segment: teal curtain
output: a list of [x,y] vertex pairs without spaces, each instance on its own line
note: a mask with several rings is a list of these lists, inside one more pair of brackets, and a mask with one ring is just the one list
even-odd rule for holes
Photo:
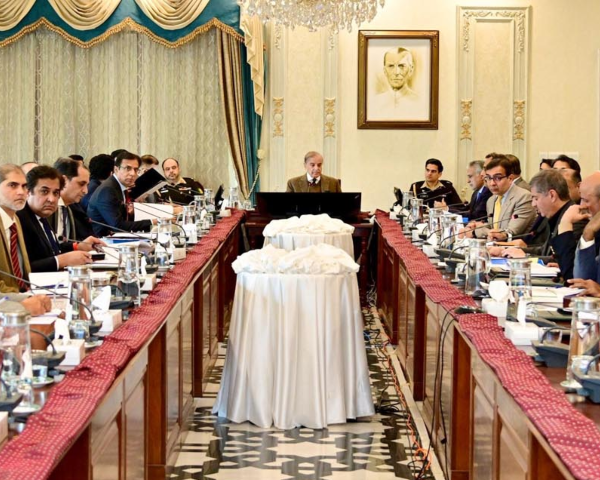
[[189,34],[199,27],[215,18],[224,24],[234,29],[237,33],[242,34],[239,28],[240,18],[240,10],[236,0],[211,0],[198,18],[185,28],[177,30],[165,30],[149,19],[133,0],[122,0],[111,16],[102,25],[95,29],[86,31],[76,30],[63,21],[50,4],[48,0],[37,0],[34,6],[17,26],[7,31],[0,31],[0,42],[5,40],[19,33],[23,28],[27,27],[44,18],[53,25],[63,30],[69,35],[83,42],[88,42],[103,34],[110,28],[121,23],[125,18],[130,18],[140,25],[147,28],[155,35],[170,42],[174,42]]
[[258,174],[258,161],[257,152],[259,147],[262,122],[261,118],[255,111],[253,87],[251,76],[251,69],[247,62],[247,53],[245,48],[241,45],[242,77],[244,96],[244,115],[245,129],[246,151],[249,189],[253,187],[255,180],[257,183],[250,197],[251,201],[255,204],[255,194],[260,188],[260,181],[256,179]]

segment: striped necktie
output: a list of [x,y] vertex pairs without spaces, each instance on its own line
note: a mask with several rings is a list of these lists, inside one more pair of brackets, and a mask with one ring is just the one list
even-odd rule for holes
[[[23,277],[23,272],[22,272],[18,256],[18,241],[17,226],[14,222],[9,228],[10,232],[10,251],[12,268],[12,272],[14,276],[21,278]],[[22,280],[18,280],[19,289],[23,291],[27,290],[27,286]]]
[[498,195],[495,202],[494,206],[493,219],[493,224],[494,228],[498,228],[499,226],[500,219],[502,207],[502,201],[503,197],[502,195]]

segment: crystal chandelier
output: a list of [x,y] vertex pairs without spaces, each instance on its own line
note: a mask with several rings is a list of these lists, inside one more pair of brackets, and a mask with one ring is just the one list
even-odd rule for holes
[[386,0],[239,0],[238,4],[243,8],[249,16],[257,16],[264,22],[271,20],[276,23],[293,29],[297,26],[305,26],[311,33],[322,27],[329,27],[335,33],[344,28],[351,32],[353,23],[359,27],[362,23],[372,21],[377,12],[378,4],[383,7]]

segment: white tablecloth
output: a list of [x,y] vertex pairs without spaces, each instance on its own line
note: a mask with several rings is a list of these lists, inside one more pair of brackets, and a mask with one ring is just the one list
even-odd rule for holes
[[323,428],[330,424],[345,423],[347,419],[374,414],[366,355],[363,339],[363,326],[356,275],[352,273],[331,275],[238,273],[226,361],[220,391],[212,411],[235,422],[249,421],[261,427],[293,428],[301,425],[312,428]]
[[272,237],[265,237],[264,246],[271,245],[275,247],[290,251],[309,246],[311,245],[326,244],[332,245],[343,250],[350,255],[351,258],[354,259],[354,247],[351,233],[293,233],[281,232]]

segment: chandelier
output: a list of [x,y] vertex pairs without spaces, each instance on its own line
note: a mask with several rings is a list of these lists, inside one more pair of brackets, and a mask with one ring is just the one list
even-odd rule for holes
[[344,28],[351,32],[353,23],[360,27],[362,23],[369,22],[374,18],[377,12],[378,4],[383,7],[386,0],[239,0],[238,4],[243,7],[249,16],[257,16],[264,22],[271,20],[276,23],[293,29],[297,26],[305,26],[311,33],[322,27],[329,27],[335,33]]

